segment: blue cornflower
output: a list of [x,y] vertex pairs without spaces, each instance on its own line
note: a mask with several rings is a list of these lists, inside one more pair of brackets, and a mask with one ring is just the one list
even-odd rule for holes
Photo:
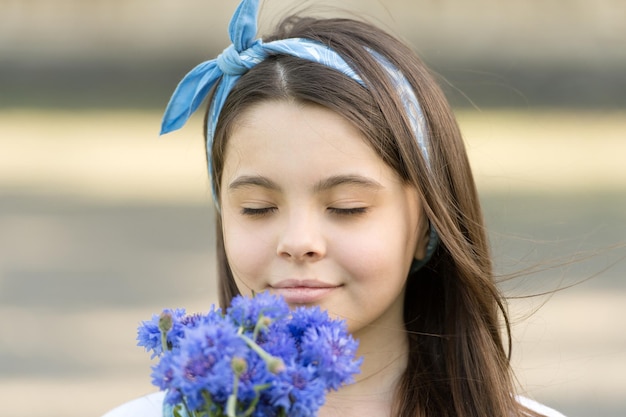
[[224,316],[221,309],[217,308],[216,309],[214,305],[211,310],[205,314],[199,313],[191,314],[184,317],[179,321],[184,327],[189,328],[194,328],[200,326],[222,321],[224,320]]
[[[289,417],[301,417],[316,416],[318,409],[324,404],[326,387],[323,380],[317,378],[313,369],[309,367],[302,366],[297,363],[291,363],[284,372],[279,375],[279,379],[276,384],[272,389],[268,390],[269,402],[272,406],[282,408]],[[260,417],[264,417],[272,414],[266,414],[260,413],[254,415]]]
[[354,360],[358,344],[347,332],[345,322],[334,322],[317,328],[311,327],[307,329],[301,343],[302,357],[303,363],[313,365],[317,371],[317,375],[325,381],[328,388],[335,390],[344,384],[353,382],[353,374],[358,374],[362,359]]
[[273,356],[281,358],[286,363],[296,359],[299,352],[297,348],[295,339],[292,336],[287,327],[288,321],[286,320],[281,320],[272,324],[268,329],[267,333],[260,334],[257,339],[257,343],[268,353]]
[[291,317],[287,326],[292,335],[295,339],[297,344],[299,345],[307,329],[311,327],[316,328],[326,325],[332,322],[332,321],[327,312],[322,310],[318,305],[314,307],[297,307],[292,313]]
[[[152,366],[152,384],[156,386],[161,390],[171,390],[176,387],[172,387],[172,382],[174,378],[175,370],[175,365],[172,360],[172,355],[166,355],[161,357],[161,360],[156,364]],[[171,403],[176,404],[176,401]]]
[[270,294],[269,292],[264,292],[255,295],[253,298],[247,298],[243,296],[238,296],[232,299],[230,307],[227,310],[227,314],[234,322],[237,326],[241,326],[246,330],[253,330],[257,325],[262,317],[268,318],[272,321],[289,316],[289,307],[282,297]]
[[214,402],[224,402],[232,392],[234,374],[231,365],[232,358],[246,356],[248,349],[246,343],[238,336],[236,327],[225,320],[221,322],[216,322],[209,326],[203,326],[190,329],[185,332],[185,338],[181,340],[179,352],[173,352],[178,366],[175,378],[176,385],[187,399],[188,405],[193,409],[200,408],[204,404],[203,391],[210,392]]
[[164,314],[169,314],[172,319],[172,326],[167,335],[167,344],[171,347],[177,345],[177,340],[183,335],[184,325],[180,322],[186,317],[186,313],[185,309],[177,308],[179,309],[165,309],[161,315],[154,314],[151,320],[142,322],[139,327],[137,336],[138,346],[143,346],[147,352],[152,351],[151,358],[162,355],[163,351],[161,332],[159,325],[161,318]]

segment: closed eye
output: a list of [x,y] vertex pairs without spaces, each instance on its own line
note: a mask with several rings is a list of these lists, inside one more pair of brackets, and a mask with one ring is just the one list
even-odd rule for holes
[[365,207],[361,207],[341,208],[329,207],[328,209],[331,213],[339,215],[356,215],[365,214],[369,208]]
[[264,207],[258,208],[242,207],[240,213],[245,216],[255,217],[259,217],[270,214],[276,210],[278,208],[274,207]]

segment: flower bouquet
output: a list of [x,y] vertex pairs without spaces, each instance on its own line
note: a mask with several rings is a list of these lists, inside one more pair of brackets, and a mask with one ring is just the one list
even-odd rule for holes
[[187,315],[184,309],[166,310],[140,325],[138,331],[138,344],[160,359],[152,368],[152,383],[166,392],[164,405],[169,415],[195,417],[275,417],[283,416],[296,417],[315,416],[327,393],[353,381],[353,376],[358,373],[361,360],[354,358],[358,344],[347,332],[345,322],[332,319],[318,307],[310,308],[299,307],[291,311],[283,298],[263,292],[250,298],[241,296],[235,297],[226,312],[214,307],[206,314]]

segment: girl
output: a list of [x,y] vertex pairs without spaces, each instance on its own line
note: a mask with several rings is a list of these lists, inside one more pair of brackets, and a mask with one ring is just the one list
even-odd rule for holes
[[[219,297],[224,308],[236,294],[269,290],[282,295],[292,305],[319,305],[348,322],[349,329],[360,342],[359,353],[365,359],[356,383],[329,394],[319,416],[477,416],[561,416],[555,411],[515,394],[508,356],[510,337],[504,301],[496,286],[478,198],[459,129],[444,96],[426,67],[409,48],[382,30],[357,20],[288,17],[267,39],[255,40],[258,0],[243,0],[230,25],[232,44],[217,59],[200,64],[181,81],[164,116],[163,133],[179,128],[209,95],[205,134],[212,185],[217,206]],[[108,417],[127,415],[160,415],[160,396],[154,395],[119,408]]]

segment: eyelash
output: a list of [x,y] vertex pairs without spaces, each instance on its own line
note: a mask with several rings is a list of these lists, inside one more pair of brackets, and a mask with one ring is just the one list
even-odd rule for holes
[[256,217],[260,217],[269,214],[277,209],[275,208],[277,207],[271,207],[253,208],[243,207],[241,210],[241,214],[245,216]]
[[367,207],[342,208],[337,208],[329,207],[328,210],[334,214],[345,216],[354,215],[358,215],[365,214],[367,211]]
[[[348,216],[361,215],[366,213],[368,209],[367,207],[340,208],[329,207],[328,210],[333,214],[341,216]],[[243,207],[241,210],[241,214],[245,216],[255,217],[259,217],[270,214],[276,210],[276,207],[272,207],[252,208]]]

